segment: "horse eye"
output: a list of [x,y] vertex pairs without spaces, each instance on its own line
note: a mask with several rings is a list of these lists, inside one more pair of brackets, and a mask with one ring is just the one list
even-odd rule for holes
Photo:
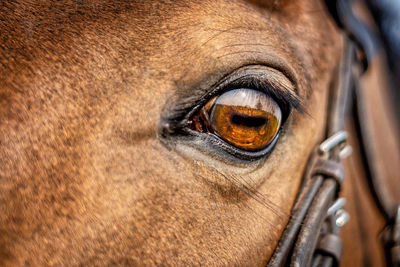
[[250,89],[236,89],[227,92],[209,101],[192,120],[192,128],[197,131],[204,132],[216,135],[227,142],[241,149],[251,151],[261,150],[270,144],[279,131],[282,119],[282,112],[279,106],[273,99],[262,92]]

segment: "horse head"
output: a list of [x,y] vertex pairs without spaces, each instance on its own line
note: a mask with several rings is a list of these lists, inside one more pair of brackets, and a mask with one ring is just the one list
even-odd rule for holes
[[[344,42],[340,31],[329,15],[322,1],[215,0],[189,1],[93,1],[46,2],[4,1],[0,8],[0,265],[265,265],[271,257],[288,222],[311,153],[325,135],[330,89],[337,78]],[[373,206],[370,210],[374,229],[385,223]],[[363,182],[345,188],[359,189],[372,207]],[[345,169],[362,170],[361,163],[356,160]],[[353,196],[349,212],[356,210],[357,197]],[[362,231],[349,223],[348,231]],[[355,192],[344,189],[349,197]],[[353,258],[344,251],[349,263]]]

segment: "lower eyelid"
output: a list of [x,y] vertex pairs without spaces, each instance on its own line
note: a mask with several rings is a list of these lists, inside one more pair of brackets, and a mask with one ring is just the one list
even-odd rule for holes
[[261,150],[257,151],[247,151],[239,149],[229,144],[217,136],[212,134],[199,133],[188,129],[187,132],[189,139],[178,141],[180,143],[198,150],[213,157],[216,157],[223,160],[224,162],[228,159],[230,161],[242,164],[245,164],[249,162],[264,160],[273,150],[279,138],[280,132],[277,134],[271,142],[270,145]]

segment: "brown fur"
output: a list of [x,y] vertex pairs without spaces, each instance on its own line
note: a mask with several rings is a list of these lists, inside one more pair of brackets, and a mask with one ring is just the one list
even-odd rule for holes
[[[334,77],[341,49],[339,36],[319,1],[286,1],[278,6],[260,1],[91,1],[67,1],[2,1],[0,8],[0,265],[108,265],[113,264],[136,265],[261,265],[267,262],[286,224],[310,151],[321,139],[324,129],[329,84]],[[258,164],[241,165],[197,151],[163,138],[160,134],[160,121],[170,114],[182,97],[196,95],[198,88],[207,88],[235,69],[253,64],[277,67],[295,81],[299,96],[305,101],[308,114],[293,113],[287,123],[286,130],[269,158]],[[244,190],[246,184],[256,188],[258,193]]]

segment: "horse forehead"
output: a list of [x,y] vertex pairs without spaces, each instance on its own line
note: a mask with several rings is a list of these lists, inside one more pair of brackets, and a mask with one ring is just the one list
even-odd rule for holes
[[[161,71],[154,75],[154,70],[149,74],[143,61],[150,58],[154,60],[153,69],[169,68],[165,63],[172,62],[175,55],[193,52],[186,48],[203,47],[207,44],[220,42],[220,46],[241,41],[242,45],[251,41],[267,43],[265,38],[278,40],[279,37],[291,35],[288,26],[293,19],[306,15],[307,7],[311,4],[295,1],[221,1],[177,1],[169,2],[135,1],[135,3],[114,1],[107,3],[92,1],[82,5],[71,2],[43,3],[36,6],[29,6],[23,1],[3,4],[5,20],[11,22],[0,25],[3,44],[0,48],[1,71],[0,78],[6,83],[1,89],[3,101],[9,103],[18,98],[13,97],[17,92],[33,90],[31,86],[42,83],[46,86],[36,86],[35,90],[46,90],[47,84],[56,85],[60,90],[71,87],[71,82],[75,84],[86,84],[89,76],[81,69],[96,69],[95,77],[102,77],[98,66],[113,68],[121,73],[129,67],[133,67],[142,75],[147,73],[147,78],[154,79]],[[310,69],[314,63],[323,62],[327,54],[315,55],[312,60],[307,55],[315,52],[310,52],[307,44],[293,43],[288,38],[280,41],[291,54],[282,54],[288,58],[301,57],[302,65],[293,61],[288,62],[299,69]],[[258,6],[264,6],[286,11],[280,13],[277,19],[269,18]],[[312,71],[301,74],[304,84],[312,83]],[[62,76],[58,81],[46,79],[57,72],[70,74]],[[170,49],[168,56],[158,55],[162,44]],[[174,75],[182,76],[182,70],[174,68]],[[186,46],[182,45],[197,38],[197,43]],[[104,54],[114,57],[114,60],[105,59]],[[191,53],[192,57],[201,56],[201,53]],[[180,40],[178,46],[170,40]],[[311,87],[305,84],[304,88],[311,91]],[[119,75],[114,75],[112,80],[117,80]],[[256,36],[265,37],[262,41]],[[272,6],[272,2],[281,4]]]
[[[7,66],[13,63],[25,60],[33,61],[36,52],[41,51],[56,57],[64,50],[70,47],[69,41],[94,31],[99,38],[115,35],[122,40],[135,38],[134,42],[130,42],[129,46],[138,48],[142,51],[153,46],[157,47],[156,36],[181,33],[185,34],[196,29],[196,21],[202,20],[201,26],[218,27],[214,30],[225,30],[220,26],[239,26],[250,29],[267,25],[264,14],[258,9],[254,8],[253,4],[272,7],[276,11],[286,6],[288,1],[257,0],[235,1],[220,0],[218,1],[181,1],[167,2],[137,1],[130,3],[115,1],[106,4],[99,1],[93,1],[83,4],[79,4],[67,1],[60,1],[56,3],[41,3],[37,5],[28,5],[23,1],[9,3],[7,2],[1,7],[4,21],[9,22],[0,25],[4,41],[0,51],[1,55]],[[279,16],[282,21],[272,21],[276,25],[275,29],[288,24],[288,20],[299,16],[302,10],[303,4],[293,4],[297,9],[287,9],[284,14]],[[204,25],[204,17],[208,19],[209,25]],[[104,44],[104,40],[97,40],[100,44]],[[8,26],[12,23],[13,27]]]

